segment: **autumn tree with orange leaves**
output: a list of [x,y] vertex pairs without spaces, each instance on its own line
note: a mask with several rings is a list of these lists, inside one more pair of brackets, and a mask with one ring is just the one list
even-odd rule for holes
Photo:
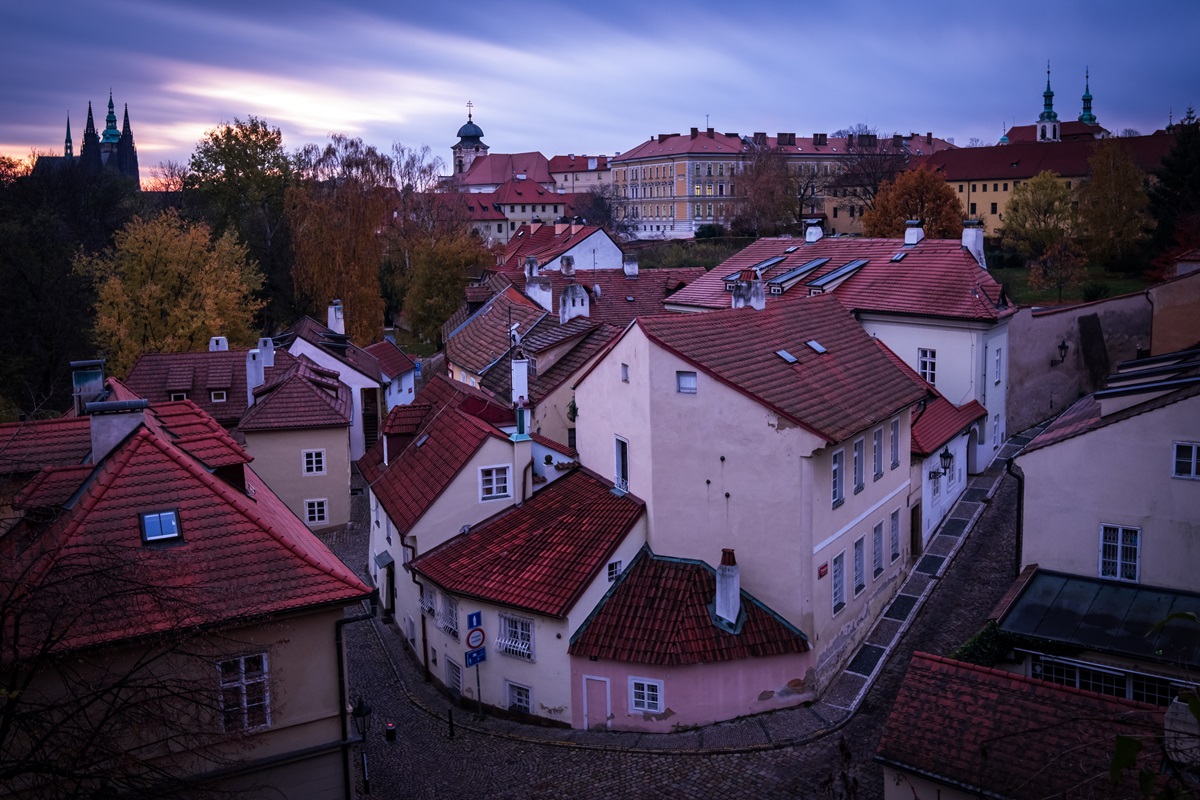
[[876,238],[897,238],[904,235],[906,220],[921,219],[926,236],[935,239],[955,238],[962,230],[962,210],[956,195],[949,185],[933,171],[923,167],[899,173],[893,180],[883,183],[876,197],[874,208],[863,213],[862,223],[865,236]]

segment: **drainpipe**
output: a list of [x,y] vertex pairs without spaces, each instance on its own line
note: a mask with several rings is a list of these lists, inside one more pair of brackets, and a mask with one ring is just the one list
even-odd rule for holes
[[527,488],[527,474],[531,474],[534,466],[534,462],[532,457],[522,470],[522,482],[520,500],[515,504],[518,508],[522,506],[526,498]]
[[1014,472],[1014,456],[1006,459],[1006,472],[1017,480],[1016,523],[1015,564],[1014,575],[1019,575],[1022,567],[1023,535],[1023,510],[1024,488],[1025,482],[1023,472]]
[[337,667],[339,713],[341,732],[341,740],[343,779],[346,798],[352,797],[352,788],[349,763],[349,750],[346,687],[346,673],[345,669],[343,627],[348,624],[373,619],[378,603],[378,590],[374,589],[370,597],[371,612],[341,619],[335,621],[335,644]]
[[[427,618],[422,608],[418,615],[421,621],[422,663],[424,681],[428,683],[431,679],[431,674],[429,668],[428,646],[427,639]],[[410,550],[410,562],[416,559],[415,547],[407,543],[405,535],[400,533],[401,547]],[[416,579],[414,571],[406,566],[409,572],[411,581],[417,586],[420,593],[423,588],[422,584]]]

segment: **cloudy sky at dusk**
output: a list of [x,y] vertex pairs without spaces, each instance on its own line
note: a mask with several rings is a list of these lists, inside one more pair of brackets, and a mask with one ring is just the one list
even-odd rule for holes
[[1032,122],[1040,110],[1048,58],[1060,119],[1076,119],[1088,67],[1098,121],[1115,132],[1130,126],[1148,134],[1200,101],[1200,62],[1181,34],[1200,30],[1200,2],[1026,1],[886,4],[848,0],[825,4],[748,0],[738,3],[566,3],[530,1],[475,4],[370,0],[280,2],[136,0],[40,3],[0,0],[0,153],[23,157],[33,148],[60,154],[68,111],[78,153],[89,99],[101,129],[110,86],[120,114],[128,102],[143,175],[166,158],[184,162],[207,127],[255,114],[282,129],[288,148],[324,140],[331,131],[347,133],[379,146],[427,144],[446,161],[470,99],[493,152],[607,153],[627,150],[654,134],[710,125],[722,131],[829,132],[863,120],[883,133],[925,131],[965,144],[972,136],[994,143],[1006,125]]

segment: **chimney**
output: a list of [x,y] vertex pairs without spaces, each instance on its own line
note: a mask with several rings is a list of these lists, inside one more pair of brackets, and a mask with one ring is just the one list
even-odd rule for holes
[[228,339],[224,336],[215,336],[210,338],[209,347],[209,352],[217,352],[228,351]]
[[539,275],[539,266],[537,256],[526,256],[525,261],[525,277],[528,279]]
[[710,127],[708,127],[706,131],[707,137],[711,139],[714,138],[714,128]]
[[576,234],[583,228],[583,218],[576,216],[571,219],[570,232],[572,236]]
[[855,137],[853,133],[848,133],[846,139],[846,145],[848,148],[854,146]]
[[262,357],[262,361],[264,368],[273,368],[275,365],[275,352],[273,339],[269,337],[259,338],[257,347]]
[[736,625],[740,612],[740,576],[733,549],[726,548],[722,550],[720,564],[716,571],[716,590],[714,603],[716,616],[730,625]]
[[623,254],[622,259],[623,270],[626,278],[637,278],[639,273],[639,264],[637,254]]
[[93,465],[98,463],[140,426],[144,423],[145,410],[150,403],[144,399],[126,401],[94,402],[85,404],[84,411],[90,418],[90,428]]
[[565,324],[570,320],[576,317],[589,317],[589,297],[587,291],[582,285],[572,281],[564,286],[559,299],[559,316],[561,324]]
[[921,241],[924,237],[924,231],[922,225],[922,220],[916,219],[906,220],[906,227],[904,239],[905,245],[914,245]]
[[746,269],[741,272],[733,288],[732,308],[750,307],[762,311],[765,307],[765,291],[763,281],[753,269]]
[[963,221],[962,247],[971,254],[982,268],[987,269],[984,252],[984,230],[982,220],[969,219]]
[[570,225],[565,217],[559,217],[554,224],[554,230],[555,236],[560,236],[569,229]]
[[570,255],[563,255],[560,259],[560,269],[563,276],[569,278],[573,279],[575,274],[574,267],[574,256]]
[[552,285],[549,276],[526,277],[525,294],[532,300],[547,311],[553,311]]
[[805,226],[805,239],[806,243],[813,243],[823,238],[823,229],[819,219],[807,219],[802,222]]
[[344,313],[341,299],[334,299],[328,307],[327,316],[327,327],[335,333],[345,335]]
[[77,416],[83,416],[85,405],[99,400],[105,396],[105,385],[104,369],[105,359],[76,361],[71,362],[74,409]]
[[699,134],[699,129],[696,127],[692,127],[690,130],[690,138],[693,139],[697,138]]
[[925,139],[926,144],[931,145],[933,144],[933,139],[932,132],[927,132]]
[[247,352],[246,365],[247,407],[254,406],[254,390],[265,382],[264,362],[261,352],[257,349],[252,349]]
[[901,134],[894,134],[892,138],[892,144],[893,148],[899,148],[903,146],[903,138]]
[[530,235],[536,233],[542,226],[542,222],[539,217],[534,216],[531,220],[529,224],[529,231]]
[[[513,446],[513,467],[511,476],[524,476],[526,468],[533,462],[532,443],[530,435],[530,417],[528,379],[529,375],[529,362],[524,356],[523,352],[519,348],[515,351],[511,364],[511,395],[516,421],[516,430],[508,437]],[[513,492],[518,507],[524,503],[526,486],[523,477],[520,483],[520,493]],[[517,485],[514,481],[513,488]]]

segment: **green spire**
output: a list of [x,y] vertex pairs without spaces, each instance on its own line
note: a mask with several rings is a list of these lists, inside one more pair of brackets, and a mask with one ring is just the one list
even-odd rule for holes
[[116,126],[117,122],[111,89],[108,105],[108,111],[106,119],[106,127],[103,132],[101,138],[102,143],[117,143],[120,137],[120,133]]
[[1082,97],[1083,111],[1079,118],[1080,122],[1091,125],[1097,124],[1097,119],[1092,110],[1092,101],[1093,97],[1090,93],[1090,71],[1085,68],[1085,92]]
[[1054,92],[1051,88],[1050,79],[1050,65],[1048,60],[1047,69],[1047,82],[1046,89],[1043,94],[1044,100],[1044,108],[1042,112],[1039,116],[1039,122],[1045,121],[1050,122],[1057,121],[1058,116],[1053,107]]

